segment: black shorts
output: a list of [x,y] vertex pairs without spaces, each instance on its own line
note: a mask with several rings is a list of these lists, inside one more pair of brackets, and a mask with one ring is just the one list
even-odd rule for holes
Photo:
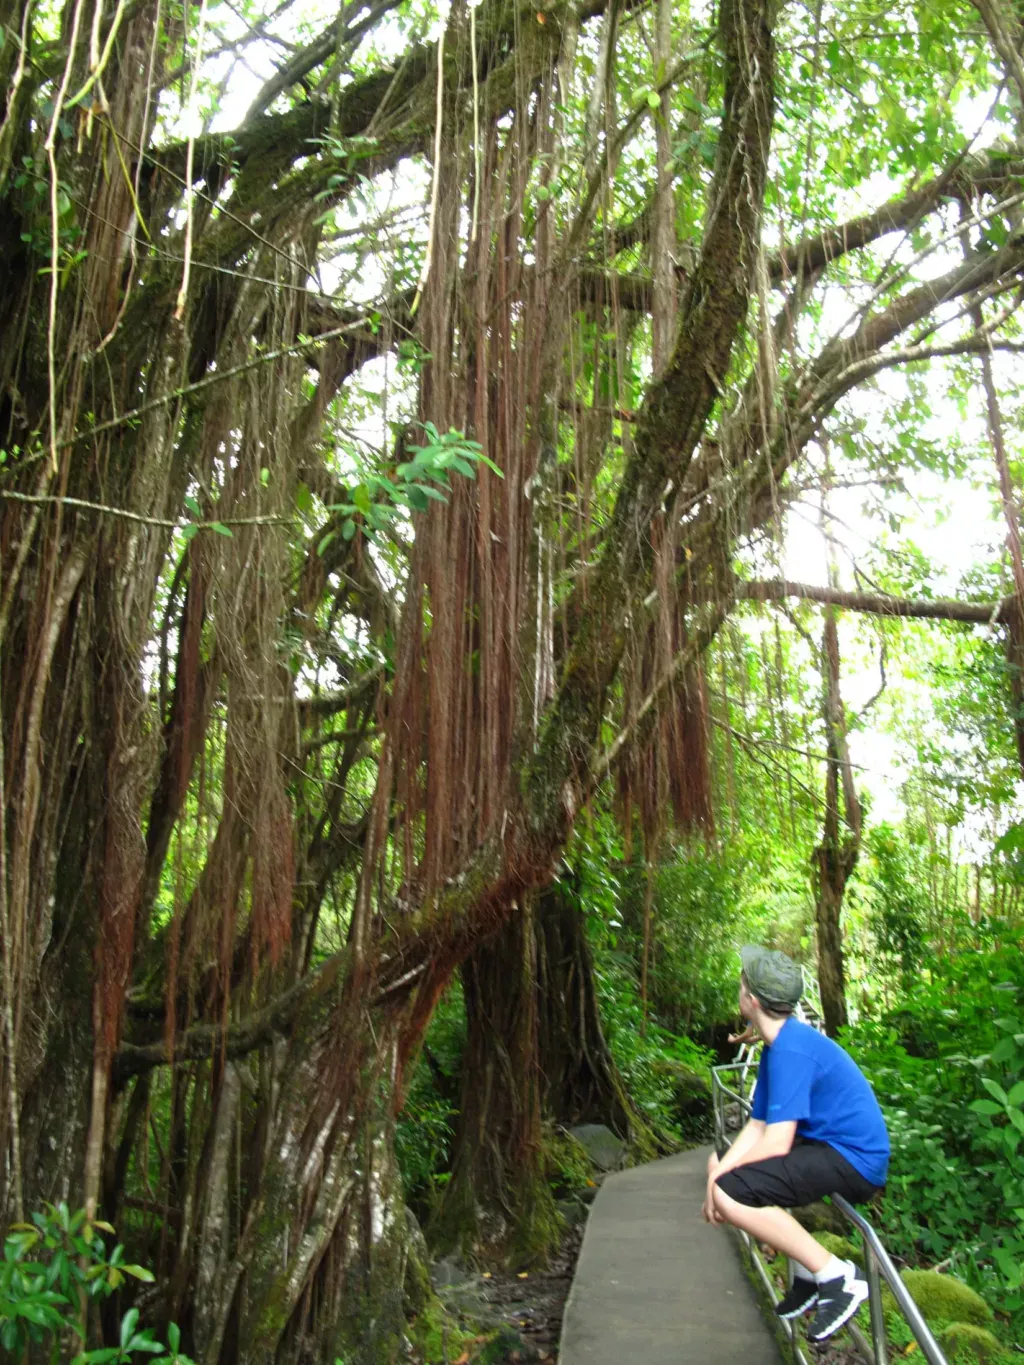
[[798,1138],[787,1154],[736,1167],[719,1178],[717,1184],[729,1197],[748,1207],[798,1207],[812,1203],[826,1195],[839,1194],[852,1203],[865,1203],[881,1188],[871,1183],[843,1156],[828,1144]]

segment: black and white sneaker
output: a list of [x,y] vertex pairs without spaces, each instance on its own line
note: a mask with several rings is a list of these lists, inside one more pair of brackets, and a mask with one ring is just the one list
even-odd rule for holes
[[807,1331],[808,1340],[823,1341],[834,1333],[849,1320],[868,1296],[867,1278],[855,1267],[848,1274],[817,1285],[818,1296],[817,1311]]
[[808,1311],[818,1302],[819,1290],[816,1281],[802,1276],[795,1276],[791,1285],[786,1294],[775,1307],[775,1313],[780,1319],[789,1320],[797,1317]]

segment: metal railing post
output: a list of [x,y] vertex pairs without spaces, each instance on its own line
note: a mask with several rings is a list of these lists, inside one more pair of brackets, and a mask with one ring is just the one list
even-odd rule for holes
[[872,1341],[875,1365],[888,1365],[887,1337],[882,1303],[881,1286],[878,1263],[873,1251],[869,1246],[865,1246],[865,1269],[868,1283]]
[[898,1307],[911,1329],[926,1361],[931,1365],[949,1365],[947,1360],[918,1306],[897,1271],[873,1226],[840,1195],[832,1195],[832,1202],[862,1234],[866,1252],[873,1254],[882,1276],[890,1288]]

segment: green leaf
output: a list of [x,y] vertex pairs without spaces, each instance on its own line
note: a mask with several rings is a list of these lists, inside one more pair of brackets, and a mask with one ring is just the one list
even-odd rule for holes
[[974,1112],[979,1114],[992,1116],[1004,1112],[1002,1106],[996,1103],[992,1100],[978,1099],[973,1102],[969,1105],[969,1109]]
[[164,1349],[162,1344],[153,1337],[150,1331],[146,1330],[134,1335],[129,1342],[127,1349],[129,1353],[140,1351],[151,1354],[158,1354]]
[[356,527],[353,520],[349,519],[344,522],[342,529],[342,537],[347,541],[351,541],[355,534]]
[[192,540],[198,532],[200,526],[196,523],[187,523],[182,529],[182,538],[187,542]]
[[1024,1080],[1016,1083],[1009,1092],[1007,1098],[1008,1103],[1013,1106],[1020,1107],[1024,1104]]
[[982,1086],[996,1099],[1004,1106],[1007,1102],[1007,1097],[1006,1093],[1000,1085],[996,1082],[986,1077],[981,1078]]
[[120,1343],[122,1350],[126,1349],[134,1333],[140,1315],[138,1309],[134,1307],[127,1310],[122,1320],[120,1328]]
[[142,1266],[125,1264],[121,1268],[125,1273],[145,1283],[155,1283],[155,1276],[150,1270]]
[[200,505],[195,497],[191,494],[185,494],[184,503],[187,509],[192,512],[196,517],[201,517],[202,513]]
[[651,90],[646,97],[648,106],[653,110],[657,110],[660,106],[661,100],[660,94],[656,90]]
[[23,1300],[12,1304],[14,1315],[43,1328],[58,1327],[63,1326],[63,1317],[52,1306],[30,1300]]
[[218,521],[207,523],[208,528],[225,537],[233,537],[233,532],[231,528]]

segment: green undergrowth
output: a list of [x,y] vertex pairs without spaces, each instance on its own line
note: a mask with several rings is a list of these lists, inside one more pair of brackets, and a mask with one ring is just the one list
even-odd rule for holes
[[558,1197],[593,1185],[593,1165],[583,1145],[565,1129],[552,1125],[547,1125],[544,1135],[545,1149],[553,1191]]
[[628,958],[612,948],[595,955],[595,973],[602,1020],[608,1045],[634,1105],[653,1128],[679,1148],[709,1139],[711,1130],[710,1071],[714,1059],[710,1051],[689,1038],[671,1033],[643,1010],[639,986]]
[[442,1365],[460,1358],[467,1350],[471,1354],[481,1343],[481,1333],[465,1323],[461,1316],[448,1312],[440,1300],[432,1296],[411,1324],[408,1334],[415,1360],[423,1365]]
[[[951,1365],[1008,1365],[1016,1358],[1012,1348],[1012,1332],[1005,1318],[998,1319],[984,1299],[966,1284],[952,1276],[932,1270],[903,1270],[901,1278],[943,1349]],[[883,1285],[882,1300],[887,1336],[893,1348],[903,1354],[916,1353],[913,1334],[888,1287]],[[866,1318],[866,1309],[861,1309],[861,1317]]]
[[452,1152],[458,1110],[462,1059],[466,1038],[466,1016],[461,988],[456,985],[444,994],[434,1014],[396,1126],[396,1155],[401,1173],[406,1201],[422,1222],[426,1222],[450,1176]]

